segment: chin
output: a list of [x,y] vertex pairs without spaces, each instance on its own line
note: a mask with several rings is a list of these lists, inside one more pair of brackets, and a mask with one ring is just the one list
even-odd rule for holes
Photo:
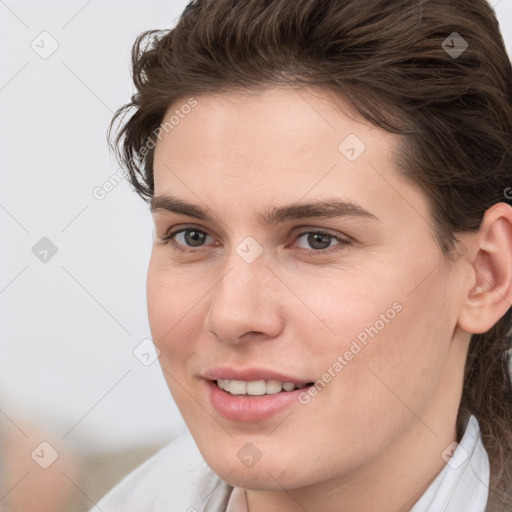
[[283,478],[272,471],[267,470],[262,467],[258,468],[254,467],[252,468],[231,468],[231,474],[225,478],[225,482],[234,487],[241,487],[246,489],[262,491],[281,491],[284,489],[292,489],[302,486],[293,479]]
[[247,466],[242,462],[237,459],[233,463],[233,459],[225,460],[215,459],[215,463],[211,463],[209,459],[205,459],[210,468],[221,478],[230,485],[234,487],[240,487],[253,490],[280,491],[284,488],[289,489],[293,489],[307,486],[314,483],[314,478],[308,479],[307,475],[303,475],[297,474],[297,465],[283,461],[281,458],[272,460],[272,459],[263,460],[263,458],[251,466]]

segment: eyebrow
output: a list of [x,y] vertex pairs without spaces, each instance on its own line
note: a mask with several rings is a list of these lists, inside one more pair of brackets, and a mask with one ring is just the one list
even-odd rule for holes
[[[337,198],[330,198],[325,200],[306,203],[299,203],[271,208],[265,212],[259,214],[259,219],[268,224],[273,225],[289,220],[293,220],[307,218],[325,218],[348,217],[357,217],[378,220],[376,216],[356,203],[344,201]],[[156,195],[151,198],[150,209],[152,213],[161,210],[193,217],[202,220],[213,221],[213,215],[209,209],[205,209],[199,206],[170,195]]]

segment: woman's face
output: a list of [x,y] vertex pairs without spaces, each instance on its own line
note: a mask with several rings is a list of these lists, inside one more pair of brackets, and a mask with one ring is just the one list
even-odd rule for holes
[[255,489],[295,489],[346,476],[410,450],[438,442],[437,429],[456,414],[462,381],[465,336],[457,326],[460,286],[456,265],[448,267],[435,241],[425,194],[398,174],[391,156],[399,138],[346,115],[322,92],[274,88],[259,94],[199,95],[191,109],[175,103],[167,112],[163,124],[173,115],[172,129],[163,132],[155,150],[154,245],[148,273],[147,290],[150,326],[168,386],[202,454],[214,471],[232,485]]

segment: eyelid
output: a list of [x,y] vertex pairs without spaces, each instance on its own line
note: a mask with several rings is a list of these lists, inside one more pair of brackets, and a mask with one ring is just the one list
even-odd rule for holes
[[191,224],[185,224],[181,225],[177,224],[179,225],[173,225],[167,229],[162,237],[163,238],[164,238],[182,231],[187,230],[193,230],[195,229],[206,233],[209,234],[207,229],[202,226]]
[[293,230],[293,234],[296,231],[300,231],[293,236],[298,237],[310,233],[319,233],[328,235],[337,238],[341,238],[345,237],[348,241],[349,237],[342,233],[332,230],[328,228],[324,228],[309,226],[304,227],[302,226]]

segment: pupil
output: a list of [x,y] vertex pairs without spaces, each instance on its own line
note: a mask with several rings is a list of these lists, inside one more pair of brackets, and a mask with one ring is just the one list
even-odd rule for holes
[[320,245],[325,244],[328,248],[330,239],[330,235],[327,235],[319,233],[312,233],[308,238],[308,242],[313,248],[320,249],[327,248],[323,246],[319,247],[318,248],[317,243],[320,242]]
[[188,245],[195,246],[199,246],[204,240],[204,233],[199,232],[194,230],[190,230],[185,233],[185,238]]

